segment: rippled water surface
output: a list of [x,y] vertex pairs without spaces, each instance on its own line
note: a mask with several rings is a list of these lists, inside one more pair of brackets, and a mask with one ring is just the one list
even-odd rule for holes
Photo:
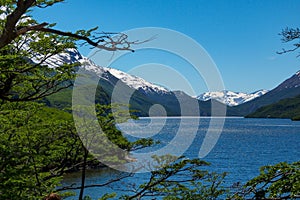
[[[229,186],[236,182],[244,182],[258,175],[259,166],[273,164],[284,161],[291,162],[300,160],[300,123],[286,119],[255,119],[233,118],[226,118],[222,132],[217,143],[210,153],[203,160],[210,162],[211,166],[207,169],[213,171],[229,173],[226,179],[226,184]],[[141,137],[151,137],[155,140],[160,140],[160,145],[137,152],[150,152],[161,149],[170,143],[178,133],[178,130],[183,130],[187,140],[195,135],[193,142],[185,152],[184,155],[190,158],[197,158],[201,146],[208,129],[210,118],[174,118],[142,118],[140,120],[119,125],[119,129],[123,131],[130,140]],[[89,195],[95,199],[108,192],[113,192],[119,188],[126,189],[126,187],[130,188],[132,183],[140,184],[147,180],[148,174],[142,173],[132,178],[114,184],[113,188],[109,187],[103,187],[86,189],[85,195]],[[111,178],[119,175],[119,172],[111,169],[102,169],[96,170],[88,171],[87,178],[87,184],[96,184],[103,183]],[[73,184],[80,185],[80,173],[74,173],[65,176],[63,184],[66,185]],[[177,142],[179,147],[185,143]]]

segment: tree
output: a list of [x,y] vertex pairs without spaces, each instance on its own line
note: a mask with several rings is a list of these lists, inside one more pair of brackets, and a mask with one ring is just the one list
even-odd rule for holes
[[196,159],[187,159],[183,157],[176,158],[170,155],[166,155],[162,156],[154,156],[154,160],[157,164],[156,168],[152,169],[150,176],[147,182],[141,185],[131,184],[131,187],[126,190],[133,195],[123,195],[121,199],[131,200],[136,199],[138,200],[147,197],[158,198],[167,200],[194,199],[202,199],[213,200],[222,198],[225,198],[228,191],[222,186],[226,173],[219,174],[203,170],[202,167],[210,165],[207,162]]
[[[0,115],[0,172],[0,199],[40,199],[46,196],[51,192],[55,191],[64,191],[74,189],[81,189],[81,195],[86,187],[100,187],[106,185],[85,185],[85,170],[87,166],[103,166],[93,155],[89,153],[77,134],[71,114],[55,109],[46,107],[40,104],[32,102],[8,102],[0,106],[1,110]],[[142,141],[130,142],[122,136],[121,132],[116,129],[111,115],[107,110],[110,106],[105,106],[97,105],[97,114],[99,118],[99,122],[105,129],[106,133],[112,138],[112,142],[126,150],[148,146],[152,144],[152,139],[146,142]],[[69,186],[59,189],[55,189],[60,183],[63,174],[67,172],[76,171],[81,169],[83,174],[82,179],[82,185],[74,187]],[[105,184],[108,184],[132,175],[128,174],[123,174],[115,180],[112,180]],[[101,147],[101,151],[105,154],[105,150]],[[113,157],[106,159],[114,159]]]
[[[2,13],[6,13],[7,15],[5,22],[2,22],[3,26],[2,32],[0,38],[0,49],[10,44],[16,39],[21,36],[30,32],[41,32],[63,36],[70,38],[74,40],[81,40],[95,47],[106,50],[110,51],[123,50],[129,50],[134,51],[130,47],[131,44],[136,43],[127,41],[127,36],[121,33],[120,36],[114,39],[107,34],[102,34],[98,37],[94,36],[90,38],[92,32],[98,28],[94,28],[88,31],[80,30],[75,33],[62,31],[52,28],[54,26],[46,22],[39,23],[31,19],[28,22],[28,16],[23,16],[29,12],[31,8],[36,7],[41,8],[45,8],[65,0],[20,0],[14,1],[8,0],[4,0],[5,9],[2,9]],[[21,23],[25,20],[25,23]]]
[[[116,105],[101,105],[97,104],[95,107],[91,107],[81,106],[77,111],[77,108],[73,108],[73,113],[78,116],[81,116],[76,120],[78,135],[80,136],[83,148],[84,148],[84,158],[82,170],[82,177],[80,190],[79,199],[83,199],[83,192],[86,187],[91,187],[91,185],[85,186],[85,173],[87,164],[87,160],[89,153],[92,153],[93,158],[99,159],[104,165],[108,165],[109,168],[112,165],[122,165],[128,162],[128,157],[129,151],[136,149],[144,148],[150,146],[154,143],[152,139],[140,139],[131,143],[128,139],[123,136],[121,131],[116,128],[116,121],[121,122],[125,122],[132,117],[123,111]],[[90,117],[95,109],[96,107],[96,113],[97,119]],[[98,131],[98,126],[95,126],[95,123],[100,123],[102,131]],[[117,180],[122,179],[131,175],[132,174],[127,174],[116,179]],[[111,110],[113,106],[115,111],[117,107],[118,108],[113,115]],[[92,187],[100,187],[104,185],[102,184],[98,185],[92,185]],[[112,180],[104,184],[108,184],[116,181]],[[66,189],[72,189],[71,187]]]
[[67,63],[62,61],[58,63],[49,61],[52,59],[57,60],[57,55],[64,53],[68,53],[68,50],[76,48],[76,42],[81,41],[81,45],[88,44],[97,48],[109,51],[128,50],[132,52],[131,45],[139,42],[128,42],[127,35],[120,33],[104,33],[96,34],[97,27],[87,31],[83,30],[79,30],[74,33],[55,29],[53,24],[46,22],[39,23],[30,16],[30,10],[34,8],[46,8],[62,1],[63,0],[18,0],[18,1],[4,0],[0,12],[2,18],[0,18],[0,71],[1,75],[0,80],[0,99],[8,101],[30,101],[39,99],[48,96],[72,85],[72,80],[74,76],[75,67],[80,63]]
[[[14,1],[6,0],[1,2],[0,35],[0,96],[3,111],[0,115],[5,124],[1,128],[1,145],[3,151],[1,155],[1,178],[3,185],[0,195],[6,199],[34,198],[39,199],[57,185],[61,175],[72,168],[80,166],[85,168],[89,161],[93,160],[76,135],[73,123],[71,118],[59,121],[55,115],[43,116],[42,111],[50,112],[50,110],[31,102],[53,94],[72,86],[76,68],[80,64],[61,61],[55,62],[60,54],[67,53],[71,50],[76,48],[76,42],[81,41],[98,48],[110,51],[123,50],[129,50],[132,43],[127,41],[127,36],[123,34],[104,33],[92,35],[96,28],[87,31],[79,30],[73,33],[55,29],[53,24],[45,22],[39,23],[30,16],[30,10],[34,8],[46,8],[62,1],[63,0],[20,0]],[[129,149],[128,145],[133,145],[122,137],[115,127],[111,126],[107,130],[114,141]],[[48,144],[48,135],[55,135]],[[63,158],[58,157],[61,153]]]
[[[80,189],[80,200],[83,199],[84,188],[91,187],[100,187],[131,176],[131,174],[123,175],[104,184],[98,185],[85,185],[85,168],[96,162],[94,158],[87,150],[75,131],[73,122],[70,114],[40,105],[36,101],[72,86],[76,68],[80,63],[57,61],[57,56],[74,50],[79,43],[83,45],[87,44],[97,48],[109,51],[127,50],[132,51],[131,45],[141,43],[140,41],[129,42],[127,35],[120,33],[105,33],[95,34],[96,28],[71,32],[55,29],[55,25],[47,22],[38,23],[30,14],[33,8],[46,8],[62,1],[63,0],[3,0],[0,12],[0,109],[0,162],[0,199],[40,199],[47,196],[52,192],[64,191],[72,189]],[[178,195],[191,198],[192,192],[201,196],[204,188],[197,182],[209,174],[196,168],[206,164],[198,160],[179,160],[174,163],[165,163],[160,170],[154,169],[152,176],[147,184],[140,187],[133,196],[123,197],[131,199],[146,196],[150,192],[156,195],[164,196],[168,193],[172,194],[174,198]],[[110,107],[97,106],[97,117],[110,141],[126,152],[135,149],[143,148],[153,144],[153,141],[144,139],[133,142],[129,142],[116,127],[116,122],[110,112]],[[82,169],[82,183],[80,187],[71,187],[57,188],[63,174],[74,169]],[[179,182],[171,177],[187,172],[187,178]],[[210,194],[216,196],[224,192],[215,187],[211,187]],[[213,175],[208,180],[212,180],[216,187],[221,182]],[[165,162],[169,159],[165,158],[157,158],[158,163]],[[177,186],[185,188],[184,193],[178,193]],[[105,195],[102,199],[113,197],[115,195]],[[194,190],[190,190],[187,185],[193,186]],[[103,147],[98,153],[103,153]],[[117,158],[116,162],[124,160]],[[108,159],[115,159],[113,156]]]
[[265,166],[261,167],[260,171],[260,175],[250,180],[235,194],[234,194],[232,198],[237,199],[274,199],[278,200],[283,199],[296,199],[300,198],[300,161],[289,164],[285,162],[283,162],[276,164],[272,166]]
[[[298,28],[292,28],[286,27],[288,28],[283,29],[279,35],[283,36],[282,37],[282,42],[287,43],[289,43],[294,42],[291,47],[287,49],[283,48],[282,50],[277,52],[278,54],[282,54],[286,53],[293,52],[300,48],[300,29]],[[299,53],[297,57],[299,57],[300,55]]]
[[36,103],[29,103],[17,102],[15,103],[8,103],[1,105],[0,122],[1,120],[0,131],[1,136],[0,139],[0,199],[41,199],[49,194],[59,183],[63,174],[68,171],[73,169],[81,160],[82,154],[81,144],[72,125],[72,119],[70,115],[61,111],[47,108]]

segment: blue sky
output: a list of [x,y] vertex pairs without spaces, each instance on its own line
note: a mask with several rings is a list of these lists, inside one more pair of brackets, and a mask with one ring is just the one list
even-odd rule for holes
[[[186,1],[172,0],[111,0],[107,1],[93,0],[69,0],[50,8],[34,10],[33,14],[39,21],[56,22],[57,28],[70,31],[81,29],[88,29],[99,25],[99,30],[104,31],[121,32],[131,29],[143,27],[159,27],[171,29],[183,33],[197,41],[210,55],[216,64],[222,76],[226,89],[234,91],[251,92],[261,89],[271,89],[300,69],[300,59],[296,57],[296,53],[281,55],[275,53],[281,49],[289,47],[282,43],[278,34],[284,27],[300,27],[299,13],[300,1],[258,0],[254,1],[220,0],[213,1],[191,0]],[[137,52],[132,58],[111,66],[125,70],[121,67],[128,65],[142,64],[141,58],[145,56],[144,63],[157,62],[179,69],[176,63],[182,64],[181,69],[186,70],[183,62],[162,62],[170,57],[161,54],[156,61],[151,56],[144,55],[139,57]],[[191,76],[186,78],[193,86],[198,94],[207,90],[203,85],[203,81]],[[90,51],[88,47],[78,48],[83,55],[88,55]],[[138,59],[134,63],[132,59]],[[180,90],[180,82],[177,86]]]

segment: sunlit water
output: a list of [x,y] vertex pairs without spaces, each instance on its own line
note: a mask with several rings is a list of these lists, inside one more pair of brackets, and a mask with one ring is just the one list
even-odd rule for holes
[[[252,178],[258,175],[259,167],[284,161],[289,162],[299,161],[300,157],[300,123],[286,119],[255,119],[233,118],[226,118],[222,133],[217,143],[213,149],[204,159],[212,164],[207,169],[211,171],[222,172],[229,172],[225,184],[229,187],[234,183],[239,182],[243,183]],[[197,130],[196,136],[192,144],[184,154],[187,158],[197,158],[204,137],[207,131],[210,120],[210,118],[190,118],[184,120],[184,125],[181,118],[156,118],[152,121],[148,118],[143,118],[134,122],[138,124],[126,123],[118,127],[128,134],[127,136],[130,140],[134,140],[133,136],[142,137],[143,135],[150,136],[155,140],[159,140],[161,143],[152,148],[145,149],[140,151],[149,152],[162,148],[170,142],[177,133],[180,124],[185,129],[187,136],[192,134],[194,125],[199,123]],[[94,199],[100,198],[103,194],[112,192],[123,193],[128,193],[121,190],[129,190],[134,184],[139,185],[146,181],[149,174],[143,173],[139,173],[133,177],[117,182],[110,186],[95,188],[89,188],[85,190],[85,195],[89,195]],[[97,170],[90,170],[87,174],[86,184],[101,184],[119,175],[121,173],[111,169],[106,168]],[[81,173],[72,173],[64,177],[63,185],[75,185],[80,186]],[[76,199],[76,197],[72,197],[68,199]]]

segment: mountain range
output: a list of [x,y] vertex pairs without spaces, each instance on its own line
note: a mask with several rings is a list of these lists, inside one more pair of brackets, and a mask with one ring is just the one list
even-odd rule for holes
[[238,92],[234,92],[226,90],[222,91],[212,92],[206,92],[196,97],[200,100],[202,101],[206,101],[212,99],[218,100],[219,101],[229,106],[236,106],[252,100],[261,96],[267,93],[269,91],[267,90],[263,90],[264,89],[248,94],[249,93]]
[[254,112],[259,108],[278,102],[283,99],[297,97],[295,96],[300,95],[300,71],[298,71],[289,78],[284,81],[276,87],[264,95],[251,101],[245,103],[235,107],[233,107],[234,111],[242,116],[244,116]]
[[[132,110],[135,110],[135,114],[142,116],[148,116],[151,109],[151,115],[158,116],[164,115],[173,116],[198,116],[199,114],[205,116],[210,116],[212,106],[219,108],[227,108],[226,116],[252,116],[263,117],[268,116],[269,109],[268,105],[271,105],[272,110],[276,110],[276,106],[281,106],[286,103],[290,105],[298,102],[297,95],[300,95],[300,71],[296,73],[275,88],[269,91],[265,90],[261,90],[249,94],[240,92],[224,91],[212,91],[201,94],[195,98],[188,95],[182,91],[171,91],[165,88],[147,81],[143,79],[126,73],[116,69],[98,66],[87,58],[81,55],[77,49],[66,49],[64,53],[50,57],[46,62],[49,67],[57,67],[64,63],[81,63],[80,68],[95,74],[99,80],[95,99],[95,103],[107,104],[111,103],[113,94],[116,84],[120,87],[117,103],[121,103],[128,102]],[[42,100],[43,102],[50,106],[61,108],[70,107],[72,100],[72,88],[69,88]],[[251,114],[259,109],[260,107],[262,115]],[[290,112],[294,112],[290,108],[286,108]],[[217,115],[223,115],[226,113],[217,113]],[[0,18],[5,17],[3,13]],[[283,100],[289,98],[288,102]]]
[[[212,103],[223,108],[227,108],[227,116],[244,116],[249,114],[261,107],[270,104],[275,103],[282,99],[295,96],[300,94],[300,72],[298,72],[277,87],[270,91],[262,90],[249,94],[240,92],[225,91],[213,92],[208,92],[200,95],[196,98],[188,95],[182,91],[171,91],[161,86],[149,82],[139,77],[131,75],[116,69],[98,66],[87,58],[82,56],[76,49],[69,49],[65,53],[54,57],[48,61],[48,65],[54,67],[64,62],[81,62],[80,68],[96,75],[99,80],[98,88],[96,94],[96,103],[111,103],[113,93],[118,83],[118,98],[113,101],[119,103],[129,102],[131,109],[136,111],[135,114],[142,116],[149,116],[149,110],[151,110],[151,116],[158,116],[166,115],[171,116],[198,116],[199,114],[203,116],[210,116]],[[64,107],[71,104],[71,88],[59,94],[55,94],[45,100],[49,106]],[[154,106],[158,104],[162,106]],[[223,113],[219,115],[225,115]]]
[[248,118],[289,118],[293,120],[300,120],[300,95],[298,95],[298,96],[290,98],[286,98],[279,101],[275,103],[265,106],[262,107],[258,109],[254,112],[246,116]]
[[[149,112],[151,109],[151,116],[165,116],[163,115],[172,116],[197,116],[202,115],[207,116],[211,116],[211,103],[213,102],[215,106],[227,107],[216,100],[201,101],[188,95],[182,91],[172,91],[135,76],[126,73],[116,69],[103,67],[97,65],[87,58],[84,57],[75,49],[66,50],[66,54],[54,56],[47,64],[51,67],[55,67],[63,62],[74,63],[72,62],[77,62],[81,63],[80,69],[90,73],[96,75],[94,78],[98,80],[98,86],[95,99],[95,103],[109,104],[113,101],[115,103],[125,104],[129,103],[130,109],[136,111],[135,114],[139,116],[149,116]],[[71,106],[72,87],[70,89],[51,96],[43,100],[47,105],[60,108]],[[118,98],[112,98],[116,87],[118,90]],[[225,115],[225,113],[220,113],[220,115]],[[86,85],[91,83],[87,82]]]

